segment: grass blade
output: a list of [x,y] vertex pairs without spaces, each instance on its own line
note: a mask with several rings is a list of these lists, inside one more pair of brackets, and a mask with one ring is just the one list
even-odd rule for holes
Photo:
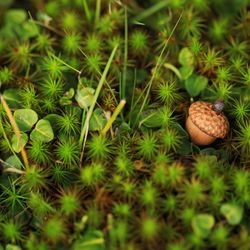
[[117,117],[124,107],[126,103],[126,100],[121,100],[119,104],[115,110],[111,117],[108,121],[107,123],[101,132],[101,134],[105,135],[110,128]]
[[98,23],[100,18],[101,6],[101,0],[96,0],[96,5],[95,20],[95,25],[97,26]]
[[83,4],[84,10],[86,17],[86,18],[88,22],[89,24],[91,20],[91,13],[88,6],[87,0],[83,0]]
[[[86,118],[83,126],[81,130],[81,134],[80,136],[79,143],[82,148],[80,159],[80,162],[82,162],[84,151],[86,139],[87,138],[89,122],[91,117],[97,100],[103,85],[106,79],[107,74],[109,70],[115,54],[118,47],[118,45],[116,45],[113,50],[110,56],[102,75],[97,87],[97,89],[96,89],[93,101],[86,115]],[[84,139],[85,137],[85,141]]]
[[[173,34],[178,24],[181,19],[182,15],[182,12],[171,32],[161,52],[156,64],[155,68],[153,72],[153,74],[149,82],[143,91],[142,94],[146,91],[146,95],[144,99],[140,109],[139,112],[138,116],[137,116],[135,121],[134,126],[136,125],[139,117],[139,115],[143,110],[147,101],[148,97],[150,93],[151,88],[157,72],[162,65],[161,60],[165,51],[166,48],[169,42],[169,41]],[[139,102],[139,97],[138,100]]]
[[126,5],[124,6],[125,12],[125,21],[124,19],[125,25],[124,23],[125,27],[124,42],[124,54],[123,71],[122,80],[121,95],[121,99],[126,99],[126,87],[127,73],[127,69],[128,51],[128,26],[127,11],[127,7]]
[[165,1],[161,1],[157,3],[149,8],[148,8],[144,11],[135,17],[133,18],[131,22],[133,23],[137,23],[151,16],[155,13],[161,10],[162,9],[166,8],[169,4],[169,1],[163,0]]

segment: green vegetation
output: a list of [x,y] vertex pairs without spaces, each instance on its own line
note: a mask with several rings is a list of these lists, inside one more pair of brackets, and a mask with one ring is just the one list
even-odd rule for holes
[[[0,250],[204,250],[208,249],[229,250],[250,250],[250,245],[250,77],[250,2],[246,0],[132,0],[128,1],[112,0],[34,0],[28,1],[6,0],[0,2],[0,241]],[[214,102],[219,99],[224,99],[224,113],[228,118],[231,128],[224,139],[218,139],[209,146],[198,146],[191,141],[185,127],[189,107],[193,101]]]

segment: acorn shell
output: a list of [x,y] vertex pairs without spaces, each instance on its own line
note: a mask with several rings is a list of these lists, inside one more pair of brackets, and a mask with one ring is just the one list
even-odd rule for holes
[[228,132],[229,130],[229,123],[227,119],[224,115],[223,112],[217,113],[217,112],[213,110],[213,104],[205,102],[199,101],[197,101],[192,104],[189,109],[189,116],[193,123],[203,132],[212,137],[217,138],[224,138]]

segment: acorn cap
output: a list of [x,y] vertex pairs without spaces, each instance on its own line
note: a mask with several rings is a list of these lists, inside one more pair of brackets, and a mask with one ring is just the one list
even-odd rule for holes
[[189,109],[189,115],[193,123],[202,131],[208,135],[217,138],[224,138],[226,135],[229,129],[229,123],[227,119],[222,112],[216,112],[214,109],[214,105],[210,103],[199,101],[197,101],[192,104]]

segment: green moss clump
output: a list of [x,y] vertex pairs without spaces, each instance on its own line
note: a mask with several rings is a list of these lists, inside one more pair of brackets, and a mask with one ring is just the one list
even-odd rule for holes
[[[120,1],[116,0],[82,0],[22,1],[0,1],[0,151],[0,249],[55,250],[105,249],[110,250],[189,250],[193,249],[246,250],[250,249],[249,211],[250,207],[250,178],[249,167],[250,145],[250,82],[249,51],[250,21],[249,0],[173,0],[169,1],[141,0]],[[227,135],[206,146],[195,145],[190,139],[185,127],[189,106],[196,101],[214,102],[219,99],[224,99],[224,114],[228,119],[230,127]]]

